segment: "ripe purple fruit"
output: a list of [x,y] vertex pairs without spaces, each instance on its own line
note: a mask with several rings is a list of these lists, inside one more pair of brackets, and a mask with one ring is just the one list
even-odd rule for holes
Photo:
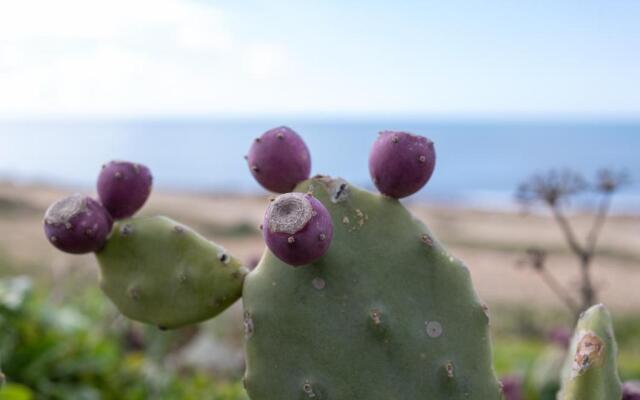
[[333,225],[331,216],[322,203],[309,194],[297,193],[288,193],[279,196],[269,204],[265,214],[262,230],[264,239],[269,249],[282,261],[293,266],[299,266],[311,263],[317,260],[325,254],[329,247],[333,236]]
[[97,189],[100,200],[104,206],[109,212],[114,219],[122,219],[130,217],[138,211],[144,204],[150,195],[152,184],[152,176],[150,171],[145,165],[123,161],[112,161],[103,166],[98,178]]
[[253,177],[267,190],[278,193],[285,193],[290,191],[300,182],[309,178],[311,167],[310,153],[302,138],[292,129],[283,126],[269,130],[254,141],[246,157]]
[[515,376],[506,376],[501,379],[502,389],[504,400],[523,400],[523,385],[522,378]]
[[98,251],[103,247],[112,228],[112,220],[110,215],[100,203],[89,197],[78,194],[74,194],[52,204],[47,210],[44,217],[44,231],[49,241],[58,249],[65,252],[75,254],[83,254]]
[[421,189],[429,180],[434,170],[436,158],[433,142],[425,137],[403,132],[385,131],[380,133],[372,148],[369,158],[369,170],[374,183],[381,193],[390,197],[397,198],[407,197]]
[[640,400],[640,381],[628,381],[623,384],[623,396],[622,400]]

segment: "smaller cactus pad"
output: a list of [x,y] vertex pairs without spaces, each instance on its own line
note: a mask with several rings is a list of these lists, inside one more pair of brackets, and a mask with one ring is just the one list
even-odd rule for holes
[[605,306],[600,304],[590,308],[583,314],[578,322],[570,347],[568,356],[565,362],[562,374],[562,388],[558,396],[558,400],[618,400],[622,399],[621,384],[616,367],[617,347],[613,331],[611,317]]
[[220,247],[189,228],[165,217],[149,217],[124,220],[115,224],[113,232],[104,249],[96,254],[101,270],[101,288],[124,315],[132,319],[156,325],[163,329],[174,328],[208,319],[220,313],[241,296],[242,283],[247,271],[238,260],[232,257]]

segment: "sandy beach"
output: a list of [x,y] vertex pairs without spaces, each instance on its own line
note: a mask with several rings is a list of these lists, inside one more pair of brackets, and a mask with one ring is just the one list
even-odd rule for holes
[[[557,227],[549,216],[541,214],[524,215],[520,213],[480,210],[411,203],[409,207],[416,216],[425,222],[441,241],[470,268],[475,285],[480,295],[490,306],[511,305],[533,305],[558,310],[563,306],[533,270],[516,266],[526,248],[533,245],[547,249],[550,253],[548,264],[554,275],[566,286],[575,291],[578,275],[576,260],[569,252]],[[0,257],[6,257],[30,270],[41,269],[55,278],[71,271],[89,271],[88,276],[93,280],[97,279],[98,270],[93,256],[72,256],[55,251],[47,242],[42,232],[42,214],[51,202],[74,191],[41,185],[19,185],[6,182],[0,184]],[[194,193],[161,192],[155,191],[141,215],[166,215],[191,226],[207,237],[223,245],[245,261],[261,255],[263,245],[258,228],[268,196],[243,196]],[[640,284],[640,216],[625,216],[617,215],[609,218],[602,233],[598,254],[594,263],[594,280],[600,291],[600,300],[619,312],[640,312],[640,297],[637,289]],[[590,214],[572,215],[576,229],[581,237],[585,235],[591,220]]]

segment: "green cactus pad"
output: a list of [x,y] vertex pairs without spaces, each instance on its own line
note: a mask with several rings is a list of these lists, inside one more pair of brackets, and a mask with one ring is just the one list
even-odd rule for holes
[[220,247],[201,236],[189,228],[165,217],[130,218],[116,224],[105,248],[96,254],[101,270],[101,288],[124,315],[132,319],[156,325],[164,329],[174,328],[208,319],[220,313],[240,297],[246,269]]
[[611,317],[605,306],[601,305],[596,305],[587,310],[581,317],[578,322],[562,374],[562,388],[558,396],[558,400],[618,400],[622,399],[621,383],[617,370],[617,346],[613,331]]
[[243,293],[247,363],[245,385],[252,400],[297,399],[333,400],[385,400],[462,399],[497,400],[501,398],[501,391],[492,366],[488,313],[473,289],[468,269],[458,260],[450,256],[425,226],[414,218],[399,201],[350,187],[344,180],[316,177],[299,185],[296,191],[311,192],[330,210],[334,225],[334,237],[329,251],[318,262],[294,269],[266,251],[256,269],[246,277]]

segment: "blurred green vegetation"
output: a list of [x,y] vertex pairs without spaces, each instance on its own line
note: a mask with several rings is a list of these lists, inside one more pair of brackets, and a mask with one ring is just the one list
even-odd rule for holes
[[62,305],[55,304],[42,291],[31,289],[31,280],[23,276],[0,281],[0,354],[1,366],[6,379],[4,389],[0,390],[0,399],[212,399],[245,399],[242,387],[236,376],[232,379],[218,378],[207,372],[195,370],[183,371],[166,366],[163,362],[171,350],[170,341],[180,342],[181,331],[162,333],[151,327],[137,331],[132,329],[132,324],[125,321],[114,321],[98,291],[87,290],[78,297],[76,304]]
[[[190,368],[183,365],[172,365],[171,355],[194,336],[193,330],[186,329],[167,332],[128,321],[121,317],[93,283],[89,285],[85,274],[71,275],[58,279],[54,286],[46,276],[39,276],[33,279],[24,275],[14,275],[19,269],[0,254],[0,368],[6,380],[0,392],[0,400],[59,399],[99,400],[122,399],[193,399],[216,400],[247,400],[240,379],[242,371],[238,369],[237,373],[218,374],[206,369]],[[27,265],[22,272],[32,270]]]
[[[0,400],[43,399],[125,399],[168,399],[247,400],[241,382],[243,370],[241,363],[223,371],[214,368],[178,362],[176,356],[204,330],[226,337],[225,345],[241,352],[242,344],[241,321],[226,313],[218,320],[195,327],[166,332],[129,321],[122,317],[101,293],[95,282],[95,276],[85,268],[71,268],[74,272],[55,277],[34,266],[12,264],[0,250],[0,368],[7,379],[0,393]],[[545,358],[556,358],[563,350],[547,340],[547,332],[560,325],[569,328],[571,324],[570,316],[560,312],[523,307],[497,307],[491,311],[491,327],[494,340],[495,365],[499,376],[518,376],[524,381],[527,400],[552,400],[555,382],[541,382],[540,373],[552,369]],[[640,378],[640,315],[615,315],[615,327],[620,347],[620,369],[623,380]],[[221,356],[200,347],[196,352],[204,358]]]
[[[565,360],[566,350],[549,339],[549,334],[552,330],[563,329],[573,331],[572,316],[561,310],[544,310],[522,306],[502,306],[492,310],[491,329],[494,345],[494,364],[499,377],[519,377],[523,382],[525,400],[556,400],[556,392],[559,387],[559,369]],[[619,347],[618,364],[622,381],[638,379],[640,375],[640,315],[614,313],[614,328]]]

